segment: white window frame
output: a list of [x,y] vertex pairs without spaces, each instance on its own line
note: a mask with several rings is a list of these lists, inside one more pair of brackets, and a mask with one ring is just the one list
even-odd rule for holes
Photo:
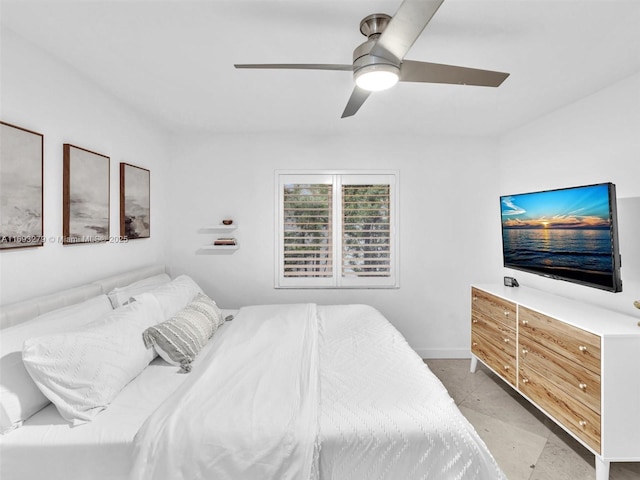
[[[341,289],[356,288],[364,289],[371,288],[399,288],[398,268],[399,262],[398,208],[399,198],[399,172],[395,170],[340,170],[336,171],[318,170],[276,170],[275,175],[275,283],[275,288],[285,288],[300,289],[311,288],[318,289],[337,288]],[[283,211],[284,203],[283,186],[290,183],[333,184],[332,243],[333,277],[296,278],[284,276],[284,244]],[[342,205],[340,200],[343,182],[348,185],[385,184],[390,185],[390,276],[380,277],[342,277],[342,235]]]

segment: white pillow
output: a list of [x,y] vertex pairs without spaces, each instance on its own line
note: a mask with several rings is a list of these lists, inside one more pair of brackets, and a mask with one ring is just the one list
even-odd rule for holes
[[49,400],[42,394],[25,369],[22,359],[22,353],[23,345],[26,339],[42,335],[65,332],[77,329],[108,314],[113,311],[107,295],[100,295],[81,303],[46,313],[26,322],[1,330],[0,337],[0,432],[3,434],[21,426],[22,422],[49,404]]
[[135,302],[115,310],[101,319],[77,331],[44,336],[27,340],[24,345],[23,360],[27,370],[40,390],[56,406],[62,417],[76,425],[90,421],[101,411],[106,408],[122,389],[126,385],[143,371],[156,355],[153,349],[147,349],[142,339],[144,330],[162,320],[162,312],[156,298],[149,294],[141,294]]
[[[159,286],[148,292],[152,294],[158,299],[163,312],[163,317],[161,321],[169,320],[178,312],[191,302],[198,293],[203,293],[202,289],[189,277],[185,275],[180,275],[170,282]],[[132,297],[137,300],[138,296]]]
[[123,287],[119,287],[112,290],[107,294],[114,309],[127,304],[132,297],[150,291],[156,286],[170,282],[171,278],[165,273],[163,273],[140,280]]

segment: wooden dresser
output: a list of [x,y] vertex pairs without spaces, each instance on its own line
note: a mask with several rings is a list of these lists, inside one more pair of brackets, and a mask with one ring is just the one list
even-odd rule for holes
[[610,462],[621,461],[640,462],[640,328],[636,318],[525,287],[510,288],[499,285],[472,285],[471,300],[471,372],[475,371],[478,359],[596,455],[596,480],[608,480]]

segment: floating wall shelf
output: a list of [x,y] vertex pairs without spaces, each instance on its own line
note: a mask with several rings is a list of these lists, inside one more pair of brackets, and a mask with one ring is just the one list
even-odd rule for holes
[[[239,245],[237,243],[234,245],[218,245],[208,244],[201,247],[198,251],[198,253],[207,254],[217,254],[219,253],[230,254],[239,249]],[[226,225],[221,224],[219,225],[208,225],[201,228],[198,232],[206,234],[211,233],[222,233],[226,234],[234,231],[238,228],[236,224]]]
[[239,245],[235,244],[237,245],[206,245],[202,247],[201,248],[201,249],[206,250],[235,250],[239,249]]
[[237,229],[237,225],[221,225],[205,226],[201,228],[202,233],[211,232],[213,233],[218,232],[229,232],[233,231]]

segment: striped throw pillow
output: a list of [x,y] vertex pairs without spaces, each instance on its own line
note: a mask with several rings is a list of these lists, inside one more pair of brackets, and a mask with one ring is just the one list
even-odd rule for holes
[[181,367],[180,372],[185,373],[191,371],[191,364],[219,326],[224,322],[218,308],[210,298],[203,294],[198,294],[192,303],[176,314],[173,318],[146,329],[143,333],[144,344],[148,348],[153,347],[159,355],[170,364]]
[[215,334],[215,330],[224,323],[224,319],[221,310],[211,298],[202,293],[198,293],[188,307],[200,312],[208,318],[212,324],[213,330]]

